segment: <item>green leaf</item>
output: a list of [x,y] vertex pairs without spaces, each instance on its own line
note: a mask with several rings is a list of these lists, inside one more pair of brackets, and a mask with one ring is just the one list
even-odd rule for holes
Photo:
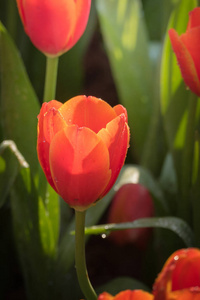
[[36,172],[38,164],[36,152],[37,126],[37,117],[39,110],[39,103],[29,80],[22,61],[16,48],[2,24],[0,24],[0,49],[1,83],[1,97],[0,110],[3,128],[4,139],[10,139],[15,142],[19,150],[23,155],[34,173]]
[[14,142],[10,141],[6,140],[8,141],[3,141],[0,145],[0,207],[3,205],[13,185],[20,168],[27,167],[29,166],[21,154],[18,150]]
[[119,96],[119,100],[127,108],[129,119],[129,124],[132,134],[132,143],[134,143],[134,151],[136,151],[137,156],[140,157],[144,148],[144,143],[147,135],[152,109],[152,86],[151,88],[152,73],[148,49],[148,43],[142,10],[139,0],[97,0],[96,5],[102,33],[116,86]]
[[[47,222],[47,216],[41,214],[46,212],[40,208],[41,203],[39,198],[30,172],[30,168],[26,167],[21,169],[15,181],[15,183],[11,191],[11,207],[13,219],[13,225],[15,238],[24,277],[28,299],[53,299],[54,290],[53,289],[54,275],[53,273],[55,261],[55,257],[52,256],[52,242],[46,243],[50,240],[48,235],[51,228],[47,228],[46,224]],[[49,244],[51,248],[47,250],[47,244]],[[50,237],[54,235],[51,231]],[[45,222],[42,227],[41,222]]]
[[153,40],[162,40],[163,36],[165,32],[168,21],[169,15],[172,9],[176,2],[180,1],[178,0],[161,0],[163,1],[157,0],[147,0],[142,2],[144,2],[144,9],[146,21],[148,27],[150,38]]
[[[165,127],[170,151],[172,151],[175,161],[175,165],[177,173],[179,173],[180,169],[181,152],[184,146],[185,139],[185,135],[188,111],[188,103],[190,95],[190,92],[187,92],[177,62],[175,54],[173,53],[171,44],[169,39],[168,32],[166,32],[162,58],[161,75],[161,106],[162,112],[164,119],[164,125]],[[168,25],[168,29],[173,28],[180,34],[185,32],[187,26],[188,20],[189,15],[188,14],[196,5],[196,1],[194,0],[189,1],[185,0],[180,0],[176,5],[172,12],[170,20]]]
[[85,234],[87,235],[96,234],[104,234],[108,235],[110,232],[118,230],[122,230],[136,228],[144,228],[149,227],[158,228],[162,228],[171,230],[179,236],[185,243],[187,247],[191,247],[194,246],[194,242],[193,233],[187,223],[185,222],[181,219],[174,217],[163,217],[161,218],[144,218],[136,220],[132,222],[123,223],[115,224],[106,224],[97,226],[93,226],[85,229]]
[[43,249],[47,256],[50,256],[55,257],[57,252],[57,248],[59,233],[59,223],[60,219],[59,218],[60,213],[59,208],[59,198],[57,194],[48,183],[47,188],[46,196],[45,198],[45,202],[43,201],[41,197],[39,197],[38,212],[39,210],[39,224],[41,241]]

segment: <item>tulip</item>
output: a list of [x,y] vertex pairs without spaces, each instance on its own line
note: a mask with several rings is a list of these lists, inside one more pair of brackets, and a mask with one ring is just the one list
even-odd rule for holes
[[153,295],[147,292],[140,290],[132,290],[134,291],[128,290],[126,290],[119,293],[115,296],[110,295],[110,294],[105,292],[100,295],[99,294],[98,300],[153,300]]
[[190,12],[188,25],[185,33],[184,33],[179,36],[177,32],[173,29],[169,29],[169,35],[172,45],[174,51],[184,80],[186,85],[191,89],[191,91],[200,96],[200,62],[199,58],[200,48],[200,7],[196,7],[193,11]]
[[26,32],[34,45],[42,52],[48,56],[57,56],[67,51],[75,45],[84,32],[87,24],[91,5],[91,0],[21,0],[17,0],[17,4],[20,16]]
[[[150,217],[154,216],[154,205],[151,196],[146,188],[140,184],[134,184],[130,183],[124,185],[118,190],[113,199],[111,205],[108,215],[108,223],[116,223],[131,222],[141,218]],[[133,243],[141,248],[145,247],[151,232],[151,228],[138,228],[136,229],[128,229],[120,231],[114,231],[110,234],[109,238],[114,242],[119,245],[124,245],[129,243]]]
[[103,100],[94,97],[78,96],[71,99],[63,104],[55,100],[43,104],[38,117],[38,134],[37,147],[38,157],[43,170],[49,183],[60,196],[72,207],[79,211],[83,211],[100,199],[106,195],[113,185],[124,163],[129,143],[129,128],[127,124],[127,115],[126,110],[122,105],[118,105],[113,108]]
[[187,249],[182,249],[177,251],[170,256],[166,262],[161,272],[156,280],[154,284],[153,290],[154,298],[156,300],[199,300],[200,298],[200,250],[195,248],[189,248]]

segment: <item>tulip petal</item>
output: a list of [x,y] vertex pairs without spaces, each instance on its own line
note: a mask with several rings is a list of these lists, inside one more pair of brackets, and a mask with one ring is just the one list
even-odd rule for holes
[[134,291],[128,290],[126,290],[119,293],[115,296],[111,296],[111,295],[105,292],[101,294],[98,298],[98,300],[153,300],[153,295],[149,293],[142,290],[132,290]]
[[174,29],[170,29],[169,31],[169,35],[172,45],[174,51],[176,55],[181,71],[184,80],[186,84],[191,90],[199,96],[200,96],[200,84],[195,65],[193,59],[188,50],[181,39],[178,35],[176,31]]
[[[167,296],[168,294],[172,295],[174,290],[182,290],[188,288],[192,288],[196,286],[200,287],[199,264],[200,250],[195,248],[188,248],[186,249],[181,249],[175,252],[169,257],[164,266],[161,272],[155,282],[153,288],[154,292],[155,300],[170,299],[170,296],[168,299]],[[196,264],[194,263],[196,259]],[[176,299],[175,297],[171,299]],[[183,282],[180,281],[183,280]]]
[[200,42],[199,44],[200,38],[200,26],[195,28],[194,28],[186,33],[181,35],[180,40],[181,38],[181,40],[189,52],[193,60],[198,76],[199,80],[200,78],[200,63],[199,59],[200,47]]
[[200,298],[200,289],[199,287],[195,287],[190,289],[185,289],[183,290],[170,293],[167,299],[172,300],[199,300]]
[[119,173],[124,163],[126,157],[127,149],[127,145],[129,141],[129,129],[126,122],[126,117],[123,113],[121,115],[117,117],[109,123],[107,124],[106,128],[101,129],[98,134],[99,137],[103,140],[107,147],[109,152],[110,158],[110,166],[112,173],[110,181],[103,194],[102,197],[110,190],[116,180]]
[[126,108],[119,104],[113,107],[113,108],[117,115],[118,116],[122,114],[122,112],[125,116],[125,120],[128,124],[128,117]]
[[45,53],[52,55],[57,54],[66,48],[66,41],[68,41],[72,33],[74,27],[75,17],[76,12],[75,9],[76,5],[74,1],[58,0],[60,1],[50,0],[31,0],[27,1],[21,0],[17,1],[20,13],[24,26],[26,32],[35,46],[40,50]]
[[117,116],[115,112],[111,106],[103,100],[94,97],[78,96],[71,99],[64,104],[59,110],[63,116],[67,124],[72,125],[70,124],[75,124],[79,127],[86,127],[92,130],[96,133],[101,129],[106,127],[107,123],[108,123]]
[[110,180],[111,172],[109,166],[109,154],[107,148],[100,138],[95,133],[89,129],[84,127],[80,128],[76,125],[72,125],[65,128],[57,133],[52,140],[50,147],[50,167],[54,183],[61,197],[72,207],[78,210],[84,210],[98,200],[101,194]]
[[[53,132],[51,131],[54,129],[47,129],[50,128],[50,124],[52,124],[56,123],[52,121],[53,117],[54,114],[55,116],[55,111],[63,104],[55,100],[51,101],[47,103],[43,103],[42,107],[38,116],[38,131],[37,148],[38,158],[49,183],[52,187],[56,190],[55,186],[53,182],[50,170],[49,161],[49,154],[50,140],[51,142]],[[50,123],[49,125],[48,123],[50,119]]]
[[190,12],[189,13],[189,20],[187,28],[187,32],[188,31],[193,28],[195,27],[199,27],[200,25],[200,7],[197,7]]
[[[73,31],[72,30],[71,36],[66,46],[68,49],[72,48],[82,35],[86,27],[89,16],[91,3],[91,0],[81,0],[77,1],[74,2],[76,2],[75,9],[75,19]],[[84,14],[83,12],[84,10]]]
[[112,300],[115,298],[113,296],[106,292],[102,293],[100,296],[99,294],[98,300]]

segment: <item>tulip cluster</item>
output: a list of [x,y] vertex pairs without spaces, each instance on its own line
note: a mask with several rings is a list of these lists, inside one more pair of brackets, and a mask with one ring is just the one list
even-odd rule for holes
[[195,248],[189,248],[187,249],[182,249],[175,252],[169,257],[164,266],[161,272],[158,276],[153,286],[153,290],[152,294],[141,290],[130,291],[130,290],[123,291],[115,296],[113,296],[105,292],[98,296],[98,300],[161,300],[200,300],[200,250]]
[[113,108],[103,100],[94,97],[78,96],[69,100],[64,104],[54,100],[43,104],[38,119],[38,138],[37,147],[38,157],[48,182],[54,189],[69,205],[77,210],[82,211],[86,209],[98,200],[105,196],[107,192],[111,189],[124,163],[129,143],[129,128],[127,124],[127,115],[126,110],[122,105],[118,105]]
[[191,11],[189,15],[189,20],[186,32],[179,36],[177,32],[173,29],[169,29],[169,35],[172,45],[174,51],[176,55],[181,72],[186,85],[196,94],[200,97],[200,61],[199,57],[200,49],[200,6]]
[[48,56],[58,56],[71,49],[80,38],[84,32],[88,21],[90,10],[91,0],[61,0],[57,1],[53,0],[17,0],[18,10],[25,30],[34,45],[42,52]]

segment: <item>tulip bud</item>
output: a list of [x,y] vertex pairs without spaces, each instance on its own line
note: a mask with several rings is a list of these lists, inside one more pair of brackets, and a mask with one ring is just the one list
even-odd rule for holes
[[173,29],[169,29],[169,35],[172,45],[174,51],[184,80],[186,85],[191,89],[191,91],[200,96],[200,61],[199,56],[200,46],[199,48],[200,42],[200,6],[191,11],[189,15],[189,20],[186,32],[179,36],[177,32]]
[[74,46],[84,32],[87,24],[91,5],[91,0],[21,0],[17,0],[18,10],[25,30],[35,47],[48,56],[59,56]]
[[196,248],[179,249],[171,255],[168,259],[164,265],[154,284],[153,289],[154,299],[157,300],[169,299],[182,300],[200,300],[200,250]]
[[69,205],[77,210],[82,211],[86,209],[104,196],[111,188],[116,180],[124,162],[129,144],[129,128],[127,124],[127,115],[126,110],[122,105],[118,105],[112,108],[109,104],[102,100],[94,97],[78,96],[69,100],[63,104],[55,100],[43,104],[38,117],[38,134],[37,147],[38,157],[43,170],[49,183],[54,189]]
[[99,295],[98,300],[153,300],[153,295],[145,291],[141,290],[132,290],[134,291],[128,290],[126,290],[119,293],[115,296],[110,295],[109,293],[105,292]]
[[[141,218],[150,217],[154,216],[154,205],[151,197],[148,191],[145,187],[140,184],[134,184],[130,183],[124,185],[118,190],[113,199],[111,205],[108,215],[108,223],[116,223],[131,222]],[[151,232],[151,228],[136,228],[134,229],[130,229],[115,231],[112,232],[109,237],[118,245],[124,245],[129,243],[133,243],[141,248],[145,247]]]

